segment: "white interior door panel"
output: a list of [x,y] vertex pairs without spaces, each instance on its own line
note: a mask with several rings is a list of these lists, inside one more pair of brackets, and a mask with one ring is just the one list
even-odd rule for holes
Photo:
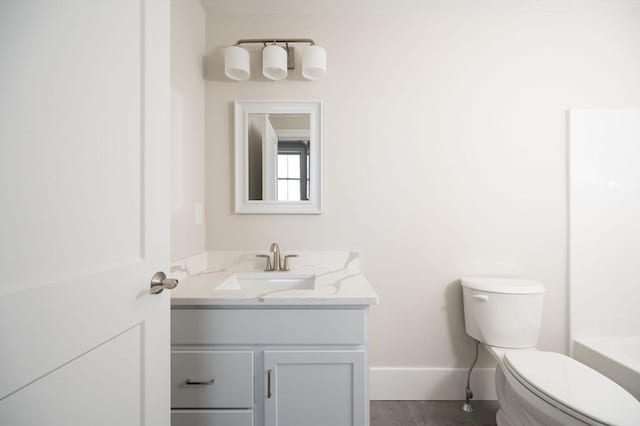
[[152,274],[169,266],[169,48],[170,0],[55,1],[33,0],[2,0],[0,6],[0,220],[0,342],[0,425],[169,425],[169,302],[167,292],[155,296],[148,293]]

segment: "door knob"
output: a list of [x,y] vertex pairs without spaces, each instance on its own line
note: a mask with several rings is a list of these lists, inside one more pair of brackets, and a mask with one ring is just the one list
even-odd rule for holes
[[150,294],[159,294],[165,289],[170,290],[174,288],[178,285],[179,281],[176,279],[167,278],[165,273],[160,271],[155,273],[151,279],[150,288]]

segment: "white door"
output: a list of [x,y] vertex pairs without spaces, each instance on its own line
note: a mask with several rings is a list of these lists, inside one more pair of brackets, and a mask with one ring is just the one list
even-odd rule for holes
[[365,386],[365,351],[360,350],[346,351],[320,351],[303,350],[299,351],[264,351],[264,366],[266,387],[265,392],[265,426],[359,426],[368,425],[368,407]]
[[52,1],[39,0],[1,0],[0,11],[0,424],[8,426],[169,425],[169,301],[167,292],[152,296],[149,291],[151,274],[168,266],[169,208],[168,144],[169,122],[169,0]]
[[277,162],[278,138],[275,130],[271,122],[268,114],[265,115],[264,128],[262,129],[263,173],[263,200],[277,200]]

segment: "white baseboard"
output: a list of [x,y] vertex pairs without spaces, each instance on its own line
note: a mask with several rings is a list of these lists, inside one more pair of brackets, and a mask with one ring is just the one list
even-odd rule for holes
[[[467,375],[468,370],[459,368],[413,368],[391,367],[370,367],[370,400],[464,400]],[[474,394],[474,400],[496,400],[495,385],[495,368],[478,368],[473,371],[471,378],[471,388]]]

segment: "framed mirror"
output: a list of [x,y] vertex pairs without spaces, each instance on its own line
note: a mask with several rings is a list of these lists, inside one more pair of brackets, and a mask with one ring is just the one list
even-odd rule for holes
[[322,214],[322,101],[235,101],[235,213],[241,214]]

